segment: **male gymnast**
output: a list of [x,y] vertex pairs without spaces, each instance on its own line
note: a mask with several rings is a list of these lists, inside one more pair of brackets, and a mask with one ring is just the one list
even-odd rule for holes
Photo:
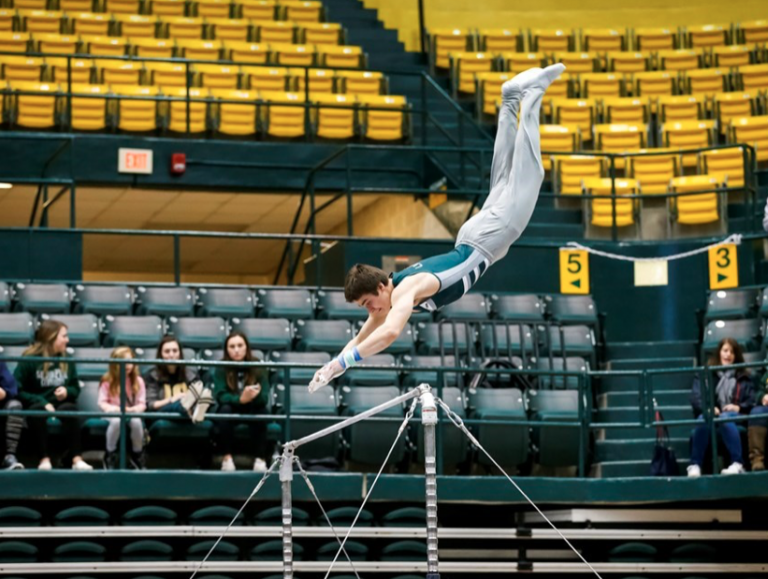
[[[352,267],[345,278],[345,299],[367,309],[369,316],[359,332],[338,356],[316,372],[309,386],[310,392],[314,392],[366,358],[383,351],[399,337],[414,310],[434,311],[461,298],[492,264],[504,257],[526,227],[534,210],[544,175],[540,151],[539,118],[542,98],[549,85],[563,73],[565,66],[559,63],[545,68],[534,68],[519,74],[502,85],[502,101],[491,169],[490,192],[481,210],[467,221],[459,231],[454,248],[451,252],[426,259],[389,276],[381,269],[360,263]],[[521,113],[518,126],[518,109]]]

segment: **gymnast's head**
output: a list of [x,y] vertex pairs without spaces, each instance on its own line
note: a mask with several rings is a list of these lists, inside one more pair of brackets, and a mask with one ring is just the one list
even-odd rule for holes
[[363,264],[356,264],[350,269],[345,278],[344,291],[346,301],[367,309],[370,315],[376,315],[388,312],[391,308],[391,300],[392,284],[387,274],[379,268]]

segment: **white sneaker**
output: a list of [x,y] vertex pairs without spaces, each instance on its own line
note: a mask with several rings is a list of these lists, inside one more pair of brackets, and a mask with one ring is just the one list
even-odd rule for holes
[[213,401],[213,396],[211,390],[207,388],[204,388],[201,393],[191,417],[193,423],[199,423],[203,421],[208,410]]
[[687,476],[691,478],[701,477],[701,470],[700,466],[695,464],[692,464],[687,467]]
[[79,471],[92,471],[93,467],[83,460],[81,458],[81,460],[72,464],[72,470]]
[[262,459],[260,458],[256,458],[254,462],[253,469],[254,472],[258,472],[262,473],[267,471],[268,469],[266,462]]
[[227,472],[231,472],[236,471],[236,468],[234,462],[232,458],[228,458],[228,459],[223,460],[221,466],[221,471]]
[[744,468],[742,464],[737,462],[734,462],[729,466],[721,471],[721,474],[726,475],[741,474],[745,472]]
[[44,471],[48,471],[52,470],[52,466],[51,462],[48,460],[46,461],[41,461],[38,467],[38,470]]

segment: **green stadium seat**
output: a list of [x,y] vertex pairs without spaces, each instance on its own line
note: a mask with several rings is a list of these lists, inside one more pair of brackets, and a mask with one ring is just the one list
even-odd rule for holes
[[255,304],[252,292],[245,288],[234,288],[230,289],[216,288],[200,288],[196,291],[198,307],[198,315],[206,317],[217,316],[227,319],[236,318],[249,318],[254,316],[255,310]]
[[[346,430],[349,440],[349,454],[350,460],[360,463],[380,465],[383,461],[395,438],[399,426],[399,422],[362,421],[351,426]],[[342,395],[343,415],[351,416],[367,410],[401,395],[398,387],[392,387],[342,388]],[[405,456],[405,439],[401,436],[390,458],[390,464],[396,464]],[[396,406],[379,414],[380,417],[391,417],[400,418],[404,417],[403,407]]]
[[759,352],[744,352],[743,355],[745,363],[753,363],[764,362],[766,359],[766,354]]
[[[248,557],[249,561],[283,561],[283,543],[280,539],[261,543],[253,547],[250,551]],[[303,560],[304,552],[304,546],[294,542],[292,546],[294,562]]]
[[463,320],[483,320],[488,319],[489,313],[489,304],[487,299],[483,294],[475,293],[466,294],[460,299],[444,307],[437,312],[437,320],[445,319],[458,321]]
[[342,320],[355,321],[365,321],[368,317],[368,313],[366,309],[346,301],[343,291],[320,290],[316,293],[317,309],[317,315],[318,319]]
[[554,320],[564,324],[575,324],[594,325],[598,323],[598,312],[592,296],[571,296],[558,294],[551,296],[546,296],[547,310]]
[[[421,355],[433,355],[438,354],[455,355],[456,351],[460,354],[467,354],[470,346],[474,340],[474,330],[469,323],[458,323],[454,324],[446,323],[441,324],[430,322],[420,322],[417,326],[417,353]],[[454,342],[454,327],[455,329],[455,345]]]
[[[351,526],[358,512],[359,507],[339,507],[327,511],[326,513],[331,522],[334,527],[347,527]],[[355,527],[371,527],[375,526],[375,519],[373,514],[365,508],[360,513]],[[327,526],[328,524],[324,516],[318,515],[315,520],[316,526]]]
[[544,348],[546,352],[563,357],[568,357],[568,355],[582,356],[591,359],[594,357],[595,343],[593,331],[587,325],[574,325],[572,326],[549,326],[547,336],[547,341]]
[[718,560],[718,554],[716,548],[710,545],[701,543],[687,543],[674,548],[671,552],[669,558],[670,563],[686,564],[703,563],[716,563]]
[[184,287],[145,287],[141,286],[136,289],[137,306],[136,315],[155,315],[163,317],[173,316],[178,317],[192,316],[194,309],[194,295],[191,289]]
[[[468,401],[471,411],[469,417],[478,420],[507,420],[511,424],[480,424],[473,427],[475,435],[480,443],[502,467],[514,469],[527,461],[529,452],[529,434],[527,426],[514,425],[515,421],[527,420],[525,406],[522,392],[517,388],[491,389],[480,388],[469,391]],[[486,467],[493,468],[492,464],[484,454],[478,453],[477,462]]]
[[[278,507],[269,508],[259,512],[251,520],[251,524],[255,526],[282,526],[282,507]],[[309,514],[304,510],[293,506],[292,511],[292,526],[308,526],[310,522]]]
[[[332,388],[327,388],[315,393],[309,393],[306,384],[287,386],[279,384],[274,387],[273,411],[281,414],[286,412],[286,392],[290,389],[290,402],[291,414],[318,417],[327,416],[330,420],[292,418],[290,422],[290,438],[295,440],[332,425],[338,421],[331,419],[338,416],[338,405],[335,392]],[[318,459],[338,456],[339,450],[340,434],[337,432],[311,442],[300,447],[297,453],[302,459]]]
[[311,319],[314,313],[314,305],[310,291],[302,289],[259,289],[256,293],[258,312],[258,317],[275,318],[285,318],[290,320]]
[[[269,356],[274,362],[289,363],[314,364],[318,367],[323,366],[331,360],[331,355],[326,352],[281,352],[273,351]],[[274,384],[308,385],[314,376],[317,368],[293,368],[291,369],[274,369],[271,381]]]
[[533,294],[494,295],[490,295],[490,304],[492,317],[503,320],[513,320],[519,322],[531,322],[544,320],[544,304],[540,296]]
[[73,310],[77,313],[91,313],[97,315],[130,315],[133,307],[133,292],[125,285],[96,286],[92,285],[76,285],[73,291]]
[[17,283],[14,288],[14,296],[16,301],[15,310],[29,312],[36,314],[45,313],[69,313],[71,305],[71,296],[69,288],[63,284],[31,284]]
[[135,347],[156,347],[162,339],[164,333],[163,322],[158,316],[109,316],[104,317],[104,327],[106,334],[104,341],[104,346],[112,346],[123,345]]
[[381,525],[385,527],[409,527],[422,528],[426,527],[426,509],[418,507],[406,507],[396,509],[385,514],[381,519]]
[[66,325],[68,329],[69,345],[73,347],[86,346],[98,346],[100,341],[100,326],[97,317],[93,314],[42,314],[41,319],[50,319],[58,321]]
[[[451,423],[447,421],[441,426],[442,450],[442,456],[443,464],[448,466],[445,473],[450,474],[449,470],[466,461],[469,448],[469,442],[466,436]],[[442,399],[461,419],[467,418],[464,397],[460,389],[455,387],[443,388]],[[419,422],[415,427],[417,433],[415,437],[417,444],[417,459],[420,465],[424,464],[425,459],[424,452],[424,433],[423,428]],[[421,417],[421,406],[417,407],[416,416]],[[442,418],[446,418],[441,408],[439,412]]]
[[32,343],[34,338],[34,320],[31,314],[27,312],[19,313],[0,313],[0,345],[22,345],[26,346]]
[[39,559],[39,555],[38,548],[34,545],[20,541],[4,541],[0,543],[0,563],[37,563]]
[[[437,389],[439,382],[439,375],[437,371],[430,369],[437,366],[441,366],[456,367],[456,362],[454,356],[448,355],[443,358],[438,355],[420,356],[418,355],[414,356],[406,355],[401,358],[401,365],[423,368],[423,370],[407,371],[403,372],[402,386],[407,389],[411,389],[423,383],[427,383],[435,389]],[[447,372],[443,374],[445,387],[456,387],[459,381],[457,373]]]
[[658,552],[657,548],[649,544],[638,542],[627,542],[619,545],[611,549],[608,553],[608,562],[615,563],[652,563],[657,561],[658,556]]
[[0,282],[0,312],[8,312],[11,306],[11,296],[10,289],[7,283],[3,282]]
[[54,550],[50,561],[58,563],[81,562],[102,562],[106,561],[107,551],[103,545],[89,541],[73,541],[58,545]]
[[[109,365],[109,358],[113,348],[99,347],[79,347],[77,348],[68,348],[67,351],[77,364],[77,370],[78,378],[84,381],[99,381],[103,375],[107,373]],[[105,361],[98,363],[84,363],[77,360],[82,359],[87,359],[89,358],[93,359],[100,358]]]
[[137,562],[142,561],[163,562],[172,561],[174,556],[173,548],[166,543],[155,540],[138,540],[125,545],[121,548],[118,560],[124,562]]
[[168,321],[168,327],[170,332],[179,339],[184,346],[191,348],[201,349],[222,347],[225,341],[227,334],[227,324],[224,319],[219,317],[199,318],[181,318],[171,317]]
[[53,521],[53,526],[105,526],[110,524],[110,517],[106,510],[91,506],[76,506],[64,509],[55,515]]
[[[218,544],[214,550],[208,558],[208,561],[235,561],[239,560],[240,554],[240,550],[238,546],[230,542],[222,540]],[[196,543],[190,546],[186,551],[185,560],[190,561],[201,561],[216,542],[215,540],[209,540]]]
[[252,348],[257,348],[269,352],[277,350],[281,351],[290,350],[293,336],[290,323],[287,319],[240,319],[236,318],[232,320],[232,329],[243,332],[247,337]]
[[178,523],[178,514],[169,508],[153,505],[147,505],[134,508],[129,510],[120,517],[120,524],[128,526],[172,526]]
[[[578,429],[564,426],[537,426],[532,429],[533,444],[538,450],[537,464],[548,467],[555,467],[572,466],[578,464],[579,454],[579,442]],[[527,392],[530,412],[533,419],[539,421],[573,421],[578,420],[578,400],[579,392],[574,390],[531,390]]]
[[[412,354],[414,350],[414,330],[412,324],[408,323],[400,334],[392,344],[385,349],[383,353],[397,355]],[[361,328],[364,322],[357,322],[357,332]]]
[[349,322],[341,320],[297,320],[295,324],[297,343],[296,347],[297,351],[324,351],[335,355],[342,350],[353,337],[352,328]]
[[[350,560],[354,562],[359,561],[365,561],[368,559],[369,549],[365,544],[355,541],[349,540],[344,544],[344,548]],[[332,561],[340,547],[339,542],[335,541],[323,544],[317,548],[316,559],[319,561]],[[341,561],[347,561],[347,557],[342,552],[337,560]]]
[[[550,358],[543,355],[536,362],[536,369],[544,371],[564,371],[585,372],[589,369],[587,361],[579,357],[567,357],[569,358],[555,357]],[[554,389],[558,390],[567,389],[578,389],[579,385],[579,377],[575,376],[549,375],[537,375],[538,384],[540,389]]]
[[742,320],[719,320],[711,321],[706,325],[702,342],[702,349],[705,354],[714,351],[721,339],[728,337],[735,339],[746,351],[754,351],[759,350],[760,344],[759,338],[760,334],[760,322],[756,319],[746,319]]
[[[80,393],[77,400],[77,407],[79,411],[102,412],[98,405],[98,394],[100,382],[98,380],[82,382]],[[84,419],[83,426],[83,430],[92,438],[101,440],[105,435],[108,424],[106,419],[94,417]]]
[[754,289],[748,289],[744,290],[721,290],[710,292],[707,300],[707,304],[705,316],[705,321],[715,320],[740,319],[754,317],[758,306],[760,296],[758,290]]
[[9,506],[0,508],[0,527],[37,527],[42,526],[43,521],[41,513],[31,508],[22,506]]
[[[5,358],[20,356],[22,356],[24,351],[26,350],[28,346],[0,346],[0,359]],[[7,361],[6,364],[9,370],[12,374],[18,364],[18,362]],[[0,329],[2,322],[0,319]]]
[[507,358],[516,355],[530,355],[534,353],[534,339],[531,327],[525,324],[497,323],[487,323],[482,325],[479,333],[480,339],[480,350],[483,358]]
[[[339,383],[343,385],[354,386],[390,386],[399,384],[399,373],[394,356],[390,354],[378,354],[362,360],[357,367],[347,370],[339,379]],[[366,366],[387,366],[392,368],[387,370],[372,370],[358,369]]]
[[403,540],[394,542],[384,546],[381,551],[381,561],[425,561],[427,557],[427,548],[426,543],[410,540]]
[[[228,506],[220,505],[215,505],[195,510],[189,517],[189,525],[226,526],[236,517],[237,509]],[[245,524],[242,512],[234,522],[232,526],[241,526]]]

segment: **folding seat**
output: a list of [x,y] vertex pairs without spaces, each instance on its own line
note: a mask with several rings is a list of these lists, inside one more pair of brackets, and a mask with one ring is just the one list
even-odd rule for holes
[[46,62],[41,58],[21,56],[4,55],[0,57],[0,73],[4,80],[41,82],[43,79],[43,70]]
[[[177,87],[164,87],[163,95],[170,98],[168,130],[175,133],[187,133],[188,128],[190,133],[201,133],[207,130],[207,115],[210,98],[208,89],[189,88],[190,103],[187,102],[187,88]],[[187,109],[189,109],[189,127],[187,121]]]
[[449,53],[462,52],[473,49],[473,36],[468,29],[434,29],[429,32],[430,52],[430,60],[433,68],[444,69],[449,69]]
[[634,74],[634,89],[633,91],[635,96],[650,97],[653,99],[652,106],[652,111],[655,112],[655,101],[658,97],[665,96],[670,96],[676,94],[678,90],[677,81],[677,75],[668,71],[655,71],[651,72],[642,72]]
[[754,21],[739,22],[738,27],[739,43],[750,44],[762,43],[768,41],[768,20],[756,20]]
[[212,64],[198,64],[195,68],[196,73],[200,79],[200,84],[204,87],[211,88],[237,89],[239,84],[240,70],[239,66],[235,66]]
[[450,355],[455,353],[464,354],[468,353],[471,345],[474,341],[475,333],[472,324],[459,322],[455,324],[447,323],[440,324],[429,322],[419,322],[417,326],[417,352],[421,355],[428,355],[445,354]]
[[535,294],[510,294],[500,295],[494,294],[490,296],[491,315],[495,319],[521,321],[543,321],[544,313],[544,304],[539,296]]
[[546,337],[545,350],[550,353],[564,357],[571,355],[579,356],[590,359],[594,356],[595,342],[594,334],[591,328],[585,325],[574,325],[570,326],[549,326]]
[[346,46],[318,45],[317,48],[318,65],[336,68],[366,68],[367,57],[363,52],[361,47],[357,46]]
[[[234,318],[232,321],[232,330],[237,330],[243,332],[247,337],[252,348],[271,352],[277,350],[283,351],[290,350],[293,336],[290,323],[287,319],[244,319]],[[223,346],[223,338],[221,343]]]
[[[670,180],[680,174],[682,163],[679,155],[672,154],[670,155],[647,155],[633,156],[629,158],[629,177],[636,180],[643,194],[662,194],[667,193]],[[656,150],[649,150],[650,153]]]
[[[647,147],[647,125],[635,123],[628,123],[624,124],[603,124],[595,125],[593,129],[595,136],[595,150],[608,153],[620,153],[637,151]],[[615,166],[620,169],[623,169],[626,160],[618,157],[615,161]]]
[[623,96],[626,92],[623,75],[612,73],[590,73],[580,75],[581,89],[581,98],[594,98],[617,97]]
[[353,303],[346,302],[343,291],[320,290],[316,293],[317,311],[317,315],[318,319],[339,319],[351,321],[363,321],[367,319],[368,315],[366,310]]
[[38,563],[39,559],[39,553],[37,547],[30,543],[12,540],[13,541],[4,541],[0,542],[0,563]]
[[111,16],[107,14],[99,14],[87,12],[80,13],[68,14],[68,19],[72,24],[72,30],[75,34],[99,36],[108,36],[110,31]]
[[184,16],[185,12],[185,6],[186,2],[183,0],[150,0],[149,5],[149,13],[154,15],[169,16]]
[[711,97],[716,93],[727,92],[730,90],[730,74],[728,68],[709,69],[693,70],[687,71],[683,80],[684,84],[684,93],[693,95],[701,95]]
[[721,184],[716,177],[705,175],[686,177],[678,177],[671,180],[670,191],[675,192],[710,191],[699,195],[691,195],[668,199],[670,207],[670,214],[677,223],[689,225],[717,222],[721,219],[718,197],[718,193],[711,191],[720,188]]
[[547,304],[547,311],[555,321],[565,324],[575,324],[596,325],[598,322],[598,314],[594,299],[590,296],[572,296],[556,294],[546,298]]
[[[9,311],[11,302],[11,291],[7,283],[0,281],[0,312],[5,312]],[[342,298],[343,300],[343,293]]]
[[[517,388],[507,388],[499,389],[479,388],[469,391],[468,398],[470,410],[469,417],[478,420],[499,421],[503,420],[507,424],[477,424],[472,428],[479,442],[494,459],[505,469],[514,469],[528,460],[529,450],[529,427],[513,423],[527,420],[525,406],[522,392]],[[487,468],[493,468],[492,462],[480,451],[477,456],[477,463]]]
[[[238,0],[234,6],[236,12],[235,16],[241,18],[259,20],[276,20],[277,3],[273,0]],[[239,8],[239,13],[237,12]]]
[[100,329],[99,323],[95,315],[91,314],[42,314],[42,319],[51,319],[62,322],[68,327],[69,343],[72,347],[85,346],[95,346],[99,345]]
[[261,45],[256,43],[244,42],[228,41],[226,47],[230,60],[238,62],[257,64],[266,64],[269,54],[266,45]]
[[[252,561],[283,561],[283,544],[282,540],[273,540],[271,541],[266,541],[255,546],[250,551],[247,560]],[[297,543],[292,544],[293,554],[293,560],[302,561],[304,553],[304,547]]]
[[189,38],[178,38],[176,42],[179,52],[179,56],[193,60],[210,60],[214,61],[219,60],[223,52],[223,43],[219,41],[193,39]]
[[53,526],[60,527],[107,526],[110,524],[110,516],[108,512],[100,508],[91,506],[79,505],[63,509],[55,514],[53,521]]
[[306,386],[312,379],[317,369],[331,360],[331,355],[326,352],[300,352],[272,351],[270,357],[274,362],[289,363],[314,364],[318,368],[309,368],[273,369],[273,375],[271,381],[274,385],[302,385]]
[[618,196],[638,193],[637,182],[632,179],[616,179],[612,183],[611,179],[588,179],[583,182],[584,193],[598,197],[591,198],[589,205],[589,221],[592,225],[600,227],[624,227],[635,224],[639,210],[639,202],[635,199],[618,198],[614,200],[612,193],[612,186]]
[[576,80],[577,76],[564,73],[549,86],[544,95],[542,102],[542,112],[545,117],[552,118],[552,102],[556,99],[567,99],[573,96],[574,92],[572,78]]
[[177,16],[164,18],[161,22],[162,26],[166,29],[166,37],[176,39],[202,39],[204,31],[204,20],[200,18]]
[[284,318],[292,320],[312,318],[314,306],[311,295],[308,290],[300,289],[260,289],[256,292],[258,317],[277,318]]
[[751,318],[755,316],[759,301],[760,293],[758,289],[747,289],[745,290],[727,290],[711,291],[707,299],[705,318],[707,321]]
[[63,31],[62,21],[64,18],[64,13],[57,11],[35,10],[20,10],[18,13],[19,22],[23,31],[33,33],[47,33],[58,34]]
[[[358,366],[349,370],[339,378],[339,383],[346,386],[357,387],[380,386],[397,386],[399,382],[398,376],[399,372],[393,354],[383,353],[371,356],[362,360]],[[360,370],[359,368],[365,366],[387,366],[392,369],[387,370]]]
[[[688,149],[701,148],[711,146],[717,142],[715,120],[697,120],[665,123],[660,126],[660,138],[662,146],[671,148]],[[683,167],[695,167],[697,163],[696,153],[683,155],[682,159]]]
[[[165,88],[170,87],[184,88],[186,90],[187,85],[191,85],[195,68],[191,64],[188,68],[186,64],[167,62],[146,62],[145,66],[149,82],[156,87],[161,87]],[[187,74],[189,70],[189,78]]]
[[31,314],[27,312],[19,313],[0,313],[0,344],[5,345],[28,345],[33,342],[34,332],[34,320]]
[[296,24],[292,22],[264,20],[266,21],[252,21],[255,37],[260,43],[267,44],[293,44],[296,39]]
[[697,51],[689,49],[677,49],[673,50],[659,50],[656,55],[657,61],[657,66],[659,70],[676,71],[688,71],[697,69],[703,67],[703,58],[701,53]]
[[289,80],[289,85],[295,81],[296,90],[301,93],[305,91],[305,87],[308,79],[309,92],[313,97],[319,93],[329,94],[333,92],[334,86],[334,70],[316,69],[294,68],[288,70]]
[[112,60],[99,60],[95,61],[96,69],[96,78],[100,84],[113,85],[124,85],[137,86],[141,84],[144,70],[143,63],[139,62]]
[[0,51],[5,52],[27,52],[31,41],[31,36],[29,33],[17,32],[0,32]]
[[740,148],[734,148],[730,149],[716,149],[699,152],[699,173],[715,177],[719,183],[724,183],[728,188],[739,187],[743,187],[745,182],[745,167],[749,162],[745,157],[745,152]]
[[675,30],[664,28],[636,28],[634,31],[635,49],[646,51],[672,50],[678,47],[679,43],[678,32]]
[[737,76],[737,81],[741,89],[746,91],[763,90],[768,89],[768,64],[755,64],[751,65],[743,65],[738,67]]
[[648,544],[636,542],[623,543],[613,548],[608,552],[607,560],[612,563],[653,563],[657,561],[658,549]]
[[66,13],[77,13],[94,12],[94,4],[93,0],[58,0],[58,9]]
[[[574,466],[578,464],[579,456],[580,438],[578,434],[581,429],[564,426],[535,426],[532,430],[532,439],[535,447],[538,451],[535,462],[544,467],[557,467]],[[579,397],[580,393],[576,390],[532,390],[527,393],[530,413],[533,420],[544,422],[560,421],[579,422]]]
[[[5,359],[13,357],[21,357],[32,341],[31,338],[23,343],[26,345],[14,346],[6,346],[0,345],[0,359]],[[19,362],[15,361],[6,361],[7,368],[12,374]],[[0,342],[3,338],[3,333],[0,331]],[[4,336],[10,335],[10,332],[6,332]],[[0,317],[0,321],[2,321],[2,317]]]
[[191,526],[226,526],[232,523],[232,526],[241,526],[245,525],[245,516],[234,508],[229,506],[219,505],[211,505],[213,506],[204,507],[196,510],[189,515],[188,521]]
[[316,22],[303,22],[300,27],[297,34],[298,41],[303,44],[326,45],[332,46],[345,44],[345,32],[340,23]]
[[157,316],[113,316],[109,315],[104,318],[106,336],[104,342],[104,346],[112,346],[123,345],[135,347],[146,347],[151,348],[156,346],[162,338],[164,331],[162,320]]
[[141,13],[144,2],[144,0],[106,0],[105,5],[106,13],[115,15],[116,14],[137,14]]
[[[540,125],[540,140],[541,150],[553,153],[557,152],[566,153],[581,150],[581,136],[579,126],[553,125]],[[551,169],[553,160],[561,159],[563,155],[554,156],[546,155],[542,155],[543,166],[547,171]]]
[[[361,421],[344,430],[348,438],[350,460],[357,463],[381,465],[396,437],[400,422],[368,421]],[[341,394],[342,416],[353,416],[399,396],[401,391],[395,386],[380,386],[363,388],[345,388]],[[394,465],[405,457],[405,442],[404,437],[400,437],[390,457],[389,465]],[[394,406],[376,416],[402,419],[404,414],[402,406]],[[323,560],[324,553],[318,552],[317,556],[318,560]]]
[[245,318],[254,317],[255,304],[252,292],[245,288],[208,288],[202,287],[197,289],[196,294],[198,309],[198,315],[206,317],[211,316],[219,316],[226,319],[237,317]]
[[607,71],[617,73],[635,73],[649,71],[652,67],[651,60],[652,54],[649,52],[607,52]]
[[752,51],[749,46],[739,45],[732,46],[715,46],[712,50],[713,67],[734,67],[751,64],[752,60]]
[[121,547],[118,560],[124,562],[165,562],[172,561],[174,557],[173,548],[168,544],[164,542],[152,539],[146,539],[144,540],[134,541]]
[[[78,347],[72,350],[71,355],[77,366],[77,372],[79,380],[88,381],[100,381],[102,377],[108,372],[109,364],[109,359],[111,354],[112,348],[102,347]],[[97,363],[86,363],[78,361],[81,359],[103,359],[103,362]]]
[[98,315],[130,315],[133,303],[133,294],[127,285],[111,285],[107,286],[89,285],[78,285],[73,288],[73,311],[77,313],[92,313]]
[[728,44],[729,36],[729,30],[725,27],[721,25],[701,25],[697,26],[686,26],[683,37],[687,46],[694,48],[720,46]]
[[201,561],[215,545],[213,552],[208,556],[208,560],[213,561],[238,561],[240,558],[240,550],[238,546],[228,541],[207,540],[195,543],[188,547],[184,559],[188,561]]
[[704,119],[704,114],[703,97],[684,95],[679,96],[664,96],[658,98],[657,105],[660,122],[690,121],[693,120]]
[[136,45],[136,41],[141,38],[154,39],[159,25],[159,21],[158,17],[154,16],[134,14],[112,14],[121,36],[131,39],[131,44]]
[[[271,507],[263,510],[254,515],[250,522],[251,526],[282,526],[283,514],[282,507]],[[291,510],[292,525],[297,526],[310,526],[310,515],[304,510],[293,506]]]
[[297,105],[306,102],[304,93],[288,92],[273,92],[261,91],[261,98],[264,103],[261,109],[261,120],[268,136],[278,138],[295,138],[304,136],[306,132],[306,115],[305,108]]
[[487,299],[483,294],[475,293],[465,294],[462,299],[452,303],[439,310],[437,314],[437,321],[443,319],[460,321],[461,320],[474,320],[476,321],[488,319],[489,313],[489,304]]
[[568,52],[575,50],[575,39],[572,30],[556,29],[535,29],[530,32],[530,44],[531,50],[539,52]]
[[516,30],[500,28],[486,28],[478,30],[479,42],[479,50],[496,54],[504,52],[516,52],[523,47],[524,38],[520,30]]
[[245,42],[249,40],[251,26],[247,20],[222,18],[206,18],[206,22],[212,34],[212,37],[217,40],[232,40],[241,42]]
[[[544,371],[573,372],[586,372],[590,369],[586,360],[580,357],[566,357],[568,358],[541,356],[536,362],[536,369]],[[536,377],[539,389],[568,390],[576,390],[579,388],[580,380],[579,376],[549,375],[540,374]]]
[[453,355],[446,355],[442,357],[439,355],[404,355],[401,360],[402,366],[407,366],[424,368],[420,370],[403,371],[402,388],[409,389],[414,388],[423,383],[429,384],[436,389],[441,385],[447,388],[456,388],[459,383],[458,373],[454,372],[444,372],[442,374],[433,368],[440,366],[451,367],[457,367],[456,361]]
[[296,334],[298,341],[296,347],[297,351],[324,351],[333,355],[341,351],[353,337],[352,328],[349,322],[341,320],[297,320],[295,324]]
[[598,178],[604,176],[606,169],[606,163],[605,158],[579,155],[569,156],[563,155],[555,158],[554,173],[554,188],[555,192],[565,195],[582,193],[582,180],[589,178]]
[[187,347],[198,349],[209,348],[215,348],[223,345],[227,334],[227,324],[223,319],[218,317],[200,318],[179,318],[171,317],[168,321],[168,326],[170,333],[177,337]]
[[0,9],[0,32],[11,32],[13,31],[15,12],[12,10]]
[[454,95],[458,93],[474,94],[476,90],[476,86],[475,75],[478,73],[489,72],[493,69],[494,59],[492,53],[476,52],[457,52],[449,54],[451,83]]
[[48,0],[13,0],[15,2],[9,3],[12,7],[18,10],[20,9],[35,10],[46,10],[48,6]]
[[270,49],[272,53],[275,64],[287,66],[310,66],[314,65],[315,57],[314,47],[305,45],[281,44],[270,44]]
[[[415,334],[412,324],[408,323],[392,344],[383,352],[395,355],[408,354],[413,354]],[[363,322],[357,322],[357,332],[362,326]],[[413,315],[411,319],[413,320]]]
[[311,100],[316,106],[313,116],[314,134],[317,138],[336,140],[351,139],[355,136],[356,128],[356,100],[354,95],[326,94],[319,93],[311,95]]
[[708,563],[713,564],[719,561],[719,553],[715,548],[709,545],[698,543],[687,543],[673,549],[669,556],[670,562],[680,564],[693,564]]
[[535,338],[529,325],[505,322],[501,323],[482,323],[479,333],[481,354],[483,358],[511,358],[517,356],[525,356],[533,354],[535,349]]
[[33,38],[37,45],[38,52],[58,54],[74,54],[78,52],[79,45],[78,38],[73,35],[48,34],[36,33]]
[[612,51],[620,51],[627,50],[628,44],[626,36],[624,32],[615,29],[607,28],[586,28],[581,31],[581,50],[604,53]]
[[175,316],[180,317],[193,315],[194,303],[194,295],[191,289],[184,287],[147,287],[139,286],[136,291],[137,299],[137,315]]
[[228,101],[218,103],[218,113],[216,118],[217,126],[217,131],[223,134],[239,136],[248,136],[256,134],[257,107],[258,92],[254,91],[219,89],[212,89],[212,95],[221,101]]
[[319,22],[324,20],[324,10],[322,2],[318,0],[281,0],[279,6],[285,10],[286,20],[297,22]]
[[756,158],[760,162],[768,159],[768,116],[757,116],[732,119],[729,131],[729,143],[745,143],[756,148]]
[[21,506],[8,506],[0,508],[0,527],[40,527],[43,523],[43,518],[40,512],[32,508]]
[[128,51],[128,40],[124,38],[104,36],[83,36],[81,39],[83,47],[87,54],[105,56],[125,56]]
[[149,100],[160,95],[157,87],[121,85],[117,85],[112,87],[117,96],[138,97],[141,99],[133,100],[118,98],[118,111],[117,128],[122,131],[131,132],[144,132],[155,131],[158,127],[158,113],[157,100]]
[[193,0],[191,7],[194,16],[201,17],[208,19],[225,19],[230,18],[233,6],[232,0]]
[[[278,413],[283,413],[287,412],[286,390],[290,390],[290,411],[292,415],[312,416],[312,419],[291,418],[290,425],[290,439],[297,439],[315,432],[320,429],[331,426],[336,423],[335,419],[338,415],[338,405],[335,392],[331,387],[312,394],[307,391],[307,384],[313,379],[311,374],[308,378],[301,385],[289,385],[279,384],[274,387],[275,398],[273,410]],[[301,459],[316,459],[338,456],[340,448],[340,434],[337,432],[301,446]],[[321,419],[328,416],[328,420]]]
[[570,74],[577,74],[592,73],[600,70],[601,67],[598,55],[594,52],[555,52],[552,59],[552,63],[560,62],[566,65],[567,69]]
[[55,127],[57,122],[56,109],[56,94],[60,92],[60,87],[55,84],[42,83],[23,81],[15,81],[10,83],[10,89],[15,92],[11,95],[15,102],[13,110],[15,115],[13,124],[23,127],[39,129],[46,129]]
[[760,321],[757,319],[745,319],[741,320],[718,320],[707,322],[704,332],[702,343],[702,349],[704,353],[709,353],[715,350],[719,342],[724,338],[729,337],[734,339],[747,351],[757,351],[760,347]]
[[249,87],[255,91],[261,90],[266,91],[276,91],[278,92],[285,91],[289,83],[288,69],[284,68],[260,67],[249,67],[245,66],[242,68],[243,74],[243,83],[249,85]]
[[501,98],[501,87],[504,82],[513,78],[515,74],[503,72],[487,72],[485,73],[476,73],[475,78],[477,85],[477,98],[478,106],[482,106],[482,113],[486,115],[496,115],[497,103]]
[[527,53],[503,53],[502,57],[504,64],[506,70],[515,74],[522,72],[531,68],[544,66],[545,60],[545,56],[543,52],[531,52]]
[[390,543],[382,547],[381,552],[381,561],[388,561],[392,562],[399,561],[423,561],[427,555],[427,547],[425,542],[410,540],[403,540]]
[[[367,139],[377,141],[397,141],[409,138],[406,126],[407,121],[405,111],[409,108],[405,96],[395,96],[391,95],[383,96],[359,95],[358,100],[363,108],[362,128],[363,136]],[[371,110],[373,109],[391,109],[389,110]]]
[[603,121],[607,123],[639,123],[644,124],[649,122],[650,118],[650,107],[647,99],[643,99],[634,97],[609,97],[602,100],[603,117]]
[[719,93],[714,95],[713,100],[713,113],[722,134],[726,134],[729,124],[733,118],[748,117],[755,115],[757,111],[757,99],[755,93],[745,92],[735,92],[733,93]]

